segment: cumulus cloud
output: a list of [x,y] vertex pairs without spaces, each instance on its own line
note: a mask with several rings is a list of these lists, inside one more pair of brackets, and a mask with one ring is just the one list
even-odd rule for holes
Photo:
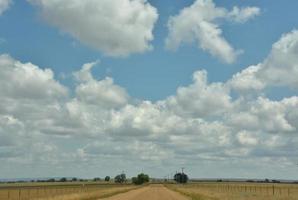
[[53,71],[50,69],[42,69],[30,63],[22,63],[12,58],[8,55],[0,55],[0,66],[1,70],[0,77],[0,90],[2,94],[2,97],[8,97],[16,99],[16,98],[33,99],[37,100],[40,99],[52,99],[58,97],[62,97],[67,95],[67,89],[55,80]]
[[168,157],[171,152],[168,150],[162,148],[158,145],[153,143],[154,142],[148,142],[134,141],[129,145],[123,146],[121,143],[123,142],[119,142],[107,141],[101,142],[97,141],[89,144],[84,147],[80,150],[80,154],[91,157],[93,156],[96,157],[100,155],[103,157],[111,157],[116,159],[122,156],[124,156],[128,154],[130,155],[132,159],[149,160],[150,162],[154,161],[157,162]]
[[231,98],[229,94],[229,90],[221,83],[214,83],[208,84],[207,79],[207,71],[198,71],[194,73],[193,78],[194,83],[186,87],[179,87],[176,95],[168,98],[166,104],[178,113],[183,115],[187,115],[199,117],[203,118],[209,116],[221,114],[226,111],[231,107]]
[[12,3],[12,0],[0,0],[0,16],[9,8]]
[[[274,60],[271,52],[264,62],[250,66],[238,73],[225,82],[208,82],[207,72],[202,70],[193,73],[193,83],[178,88],[176,93],[166,98],[155,102],[134,98],[128,94],[124,88],[118,85],[109,77],[98,79],[94,77],[91,70],[99,62],[87,63],[78,71],[73,73],[75,78],[74,92],[67,92],[68,89],[56,80],[53,71],[28,63],[23,63],[7,55],[0,55],[0,159],[8,160],[10,164],[22,163],[22,169],[27,166],[31,170],[30,163],[39,163],[57,171],[56,167],[81,166],[83,171],[96,171],[100,165],[109,170],[117,170],[121,167],[136,170],[133,163],[139,162],[146,166],[161,172],[164,166],[183,166],[187,164],[191,166],[213,167],[225,163],[224,169],[229,170],[232,162],[240,166],[266,167],[278,160],[282,161],[278,167],[284,167],[294,163],[297,155],[298,133],[298,95],[274,101],[265,95],[264,90],[269,86],[274,88],[274,84],[263,77],[262,70],[269,70],[268,59]],[[290,59],[294,56],[295,50],[287,51]],[[287,63],[294,74],[296,65]],[[281,38],[293,36],[294,31]],[[293,44],[290,39],[289,44],[285,45],[287,49]],[[276,45],[273,45],[272,52],[276,51]],[[287,71],[288,67],[279,69]],[[97,166],[96,170],[90,167]]]
[[254,137],[253,134],[245,131],[241,131],[243,132],[239,132],[237,135],[237,138],[240,144],[245,145],[250,145],[254,146],[258,144],[258,139],[255,135]]
[[255,66],[250,66],[239,72],[233,75],[232,79],[229,80],[227,84],[231,88],[236,91],[242,94],[246,94],[247,93],[249,94],[253,92],[254,91],[260,91],[264,89],[265,88],[265,84],[263,81],[256,78],[256,74],[257,74],[261,66],[259,65]]
[[8,115],[0,115],[0,139],[1,137],[0,143],[0,147],[4,147],[13,146],[18,142],[18,138],[24,134],[24,124],[17,119],[12,116]]
[[273,44],[272,49],[268,56],[264,60],[264,61],[256,65],[251,66],[234,75],[233,75],[232,79],[228,81],[227,85],[232,89],[242,94],[249,94],[253,91],[260,91],[267,87],[283,86],[292,88],[297,89],[298,81],[297,83],[298,71],[298,61],[297,57],[298,53],[298,30],[292,30],[294,31],[285,34],[275,43]]
[[235,50],[223,36],[222,31],[218,23],[218,19],[226,19],[238,23],[243,23],[256,16],[260,13],[260,9],[255,7],[248,7],[242,8],[234,7],[232,11],[228,11],[224,8],[215,6],[212,0],[196,0],[192,5],[181,10],[179,14],[175,16],[171,16],[168,22],[169,35],[166,39],[166,47],[169,49],[176,50],[181,44],[197,42],[198,47],[216,57],[227,63],[233,63],[236,59],[241,50]]
[[58,28],[62,31],[67,33],[84,44],[99,50],[105,54],[111,56],[126,56],[133,53],[140,53],[145,52],[153,48],[150,42],[154,39],[152,31],[157,20],[158,16],[157,10],[146,1],[142,0],[103,0],[99,1],[95,0],[86,0],[82,1],[78,0],[71,0],[67,1],[59,0],[52,1],[42,0],[27,0],[38,7],[42,16],[46,22]]
[[283,35],[280,40],[273,45],[270,55],[265,60],[262,65],[257,75],[257,78],[264,81],[269,85],[278,86],[289,86],[293,88],[298,88],[298,56],[297,58],[298,52],[298,30],[294,30],[291,32]]
[[76,94],[78,99],[87,103],[92,104],[96,104],[101,106],[110,108],[122,106],[127,104],[129,97],[125,89],[115,84],[112,78],[108,77],[102,80],[98,81],[94,79],[90,71],[96,63],[88,63],[84,65],[80,71],[74,74],[77,79],[80,83],[76,89]]
[[227,122],[231,124],[235,128],[242,130],[250,130],[255,132],[261,130],[268,133],[283,133],[296,132],[297,130],[295,126],[287,117],[290,114],[288,113],[291,109],[295,109],[296,101],[297,97],[293,97],[289,99],[286,98],[281,101],[273,101],[263,97],[259,97],[258,99],[249,101],[246,99],[239,100],[239,102],[235,103],[233,113],[229,114]]
[[[41,133],[47,133],[47,131],[52,132],[49,130],[60,129],[66,132],[67,122],[62,127],[61,123],[68,121],[63,110],[65,110],[62,102],[65,102],[68,98],[68,89],[57,81],[52,70],[50,69],[42,69],[39,67],[30,63],[23,63],[14,59],[8,55],[0,55],[0,112],[0,116],[16,121],[23,125],[23,132],[33,135]],[[16,133],[15,130],[9,134]],[[72,127],[76,127],[73,124]]]

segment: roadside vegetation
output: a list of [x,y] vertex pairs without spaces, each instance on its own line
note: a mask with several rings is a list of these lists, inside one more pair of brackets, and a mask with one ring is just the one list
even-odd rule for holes
[[133,177],[132,179],[132,183],[134,183],[136,185],[141,185],[145,183],[148,183],[149,181],[149,176],[147,174],[141,173],[140,175],[139,173],[137,177]]
[[166,187],[189,197],[193,200],[266,200],[297,200],[298,194],[298,185],[290,184],[273,184],[251,183],[226,183],[222,182],[220,183],[200,183],[178,184],[167,184]]
[[80,185],[66,184],[55,185],[43,183],[44,184],[40,186],[34,185],[36,186],[27,186],[29,185],[20,186],[22,185],[5,187],[0,187],[0,200],[16,200],[20,199],[41,200],[88,200],[112,196],[120,193],[127,192],[134,189],[136,189],[139,187],[132,184],[101,184],[97,185],[91,184]]

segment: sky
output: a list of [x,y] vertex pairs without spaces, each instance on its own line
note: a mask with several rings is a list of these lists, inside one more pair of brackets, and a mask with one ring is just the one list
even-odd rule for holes
[[123,171],[130,177],[142,171],[154,177],[164,177],[184,167],[187,174],[192,178],[251,178],[298,179],[298,27],[297,14],[298,2],[277,0],[269,3],[264,0],[237,1],[232,0],[71,0],[0,0],[0,178],[75,177],[85,178],[115,176]]

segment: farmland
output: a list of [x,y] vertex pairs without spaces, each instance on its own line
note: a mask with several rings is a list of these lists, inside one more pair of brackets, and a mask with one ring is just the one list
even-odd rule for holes
[[0,187],[0,199],[3,200],[93,200],[97,199],[114,200],[165,200],[169,199],[184,200],[188,199],[195,200],[270,200],[298,200],[298,185],[294,184],[252,183],[242,183],[224,182],[220,183],[214,182],[207,182],[180,184],[164,184],[160,183],[147,185],[142,187],[129,184],[99,183],[89,182],[73,182],[71,183],[25,183],[2,185]]
[[3,200],[42,200],[46,199],[49,200],[74,200],[93,199],[106,197],[120,193],[126,192],[133,189],[135,189],[138,187],[128,184],[115,184],[81,183],[40,183],[36,183],[32,184],[16,184],[0,185],[0,199]]
[[190,197],[194,200],[268,200],[298,200],[298,185],[290,184],[272,184],[250,183],[190,183],[183,185],[171,184],[165,185],[169,188],[180,193]]

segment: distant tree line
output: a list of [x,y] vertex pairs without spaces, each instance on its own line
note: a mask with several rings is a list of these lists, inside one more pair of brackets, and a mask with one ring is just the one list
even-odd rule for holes
[[[73,177],[75,178],[69,178],[64,177],[57,179],[53,178],[42,180],[32,180],[29,182],[83,182],[90,181],[90,179],[81,179],[77,178]],[[97,182],[101,181],[102,179],[98,177],[96,177],[92,179],[92,181]],[[104,179],[104,181],[109,182],[110,180],[110,176],[106,176]],[[15,181],[18,182],[27,182],[25,181]]]

